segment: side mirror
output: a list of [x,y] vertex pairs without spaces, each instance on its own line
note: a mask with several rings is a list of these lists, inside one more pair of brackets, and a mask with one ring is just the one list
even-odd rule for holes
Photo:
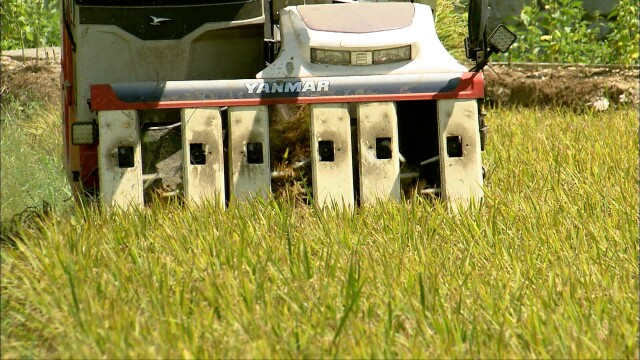
[[507,52],[512,45],[516,41],[517,37],[512,31],[502,24],[500,24],[493,32],[489,37],[488,40],[489,43],[493,52],[498,52],[503,53]]
[[503,53],[507,51],[516,40],[517,36],[505,26],[501,24],[487,37],[487,25],[490,10],[488,6],[488,0],[469,0],[468,15],[468,35],[465,39],[465,47],[466,57],[476,64],[468,71],[475,72],[479,72],[486,66],[490,57],[494,53],[499,52]]
[[465,49],[467,58],[475,62],[483,62],[487,55],[486,52],[487,51],[486,30],[489,13],[488,0],[470,0],[468,7],[468,35],[465,40]]

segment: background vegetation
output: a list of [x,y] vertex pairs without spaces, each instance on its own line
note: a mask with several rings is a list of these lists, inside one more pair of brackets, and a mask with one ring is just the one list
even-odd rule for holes
[[0,7],[2,38],[0,43],[2,50],[8,50],[26,48],[34,48],[48,46],[59,46],[61,41],[61,34],[59,0],[3,0]]
[[[620,0],[612,13],[606,18],[597,15],[595,19],[588,18],[580,0],[544,0],[541,6],[535,1],[525,7],[517,20],[520,24],[517,31],[518,41],[510,51],[501,58],[515,61],[530,62],[577,63],[638,65],[638,47],[640,42],[639,27],[640,21],[638,0]],[[611,31],[604,37],[600,35],[601,26],[593,26],[606,19]]]

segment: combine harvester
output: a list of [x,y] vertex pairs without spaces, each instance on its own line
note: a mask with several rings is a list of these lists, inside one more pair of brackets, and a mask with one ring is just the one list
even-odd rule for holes
[[276,107],[308,104],[308,118],[299,121],[310,130],[311,197],[318,206],[334,203],[346,207],[402,197],[402,182],[411,178],[419,193],[439,195],[454,211],[482,198],[483,172],[481,160],[485,130],[482,107],[484,92],[483,68],[492,53],[508,51],[516,36],[502,25],[486,36],[487,0],[470,1],[467,57],[476,64],[470,71],[456,61],[439,42],[431,6],[406,2],[368,2],[296,4],[296,0],[63,0],[63,100],[65,167],[76,195],[90,194],[109,207],[144,206],[153,191],[180,195],[192,202],[213,201],[224,207],[229,200],[268,195],[272,181],[269,127]]

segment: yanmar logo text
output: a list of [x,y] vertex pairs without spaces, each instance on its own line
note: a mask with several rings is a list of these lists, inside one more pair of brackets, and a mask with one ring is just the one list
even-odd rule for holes
[[316,81],[274,82],[266,83],[268,82],[261,82],[245,83],[245,85],[249,94],[268,93],[292,93],[315,92],[329,91],[330,85],[330,80],[318,80]]

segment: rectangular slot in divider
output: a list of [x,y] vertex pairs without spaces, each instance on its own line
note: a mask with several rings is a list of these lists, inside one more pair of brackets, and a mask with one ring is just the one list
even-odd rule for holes
[[130,207],[140,207],[144,206],[142,175],[142,165],[139,122],[138,115],[135,110],[118,110],[114,111],[98,111],[99,135],[100,142],[98,147],[99,175],[101,197],[105,206],[126,209]]
[[334,104],[314,104],[310,106],[312,179],[313,195],[315,202],[318,206],[333,205],[352,209],[354,205],[354,198],[352,162],[350,119],[347,104],[341,103]]
[[271,175],[269,157],[269,122],[267,106],[240,106],[238,107],[229,107],[228,112],[229,116],[228,129],[229,183],[230,192],[233,198],[240,199],[247,199],[255,196],[268,197],[271,189]]
[[183,161],[183,184],[186,199],[198,203],[206,200],[217,203],[221,207],[225,207],[225,196],[223,142],[221,117],[219,108],[213,107],[211,108],[186,108],[181,110]]
[[362,204],[372,204],[381,200],[400,200],[401,193],[400,180],[400,168],[398,144],[398,131],[396,110],[393,102],[379,102],[377,103],[362,103],[358,105],[358,133],[360,184],[360,198]]
[[466,208],[473,202],[479,203],[483,196],[483,186],[481,155],[481,149],[478,119],[478,109],[476,100],[454,99],[450,100],[437,100],[438,114],[439,148],[441,175],[441,195],[453,212]]

